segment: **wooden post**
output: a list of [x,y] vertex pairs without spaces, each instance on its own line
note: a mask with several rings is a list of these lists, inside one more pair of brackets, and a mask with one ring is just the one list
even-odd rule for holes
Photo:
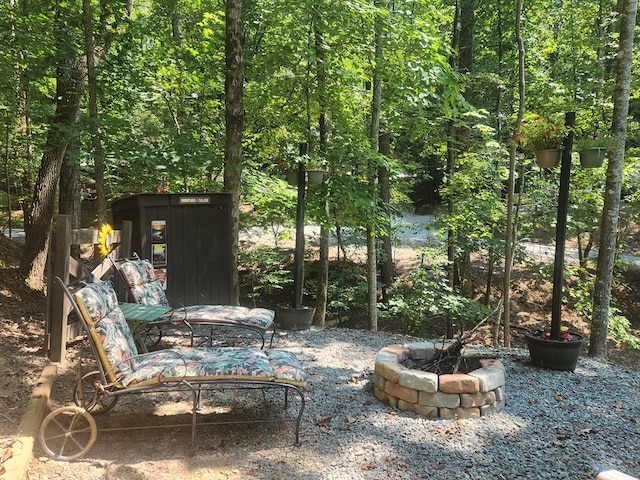
[[120,234],[120,243],[117,250],[116,249],[117,255],[119,258],[128,257],[132,254],[132,242],[133,222],[129,220],[123,220],[121,229]]
[[48,284],[48,304],[52,305],[48,316],[49,336],[49,356],[52,362],[64,363],[66,353],[67,329],[67,318],[70,307],[69,302],[64,293],[59,290],[54,281],[55,277],[59,277],[67,284],[69,280],[69,259],[71,248],[71,217],[67,215],[58,215],[54,235],[55,249],[52,253],[52,259],[53,263]]
[[[68,316],[72,308],[68,299],[55,280],[57,276],[66,284],[70,283],[70,277],[80,280],[100,282],[111,270],[112,264],[107,257],[90,272],[79,261],[71,256],[71,246],[91,243],[95,245],[98,241],[99,232],[94,229],[71,229],[71,217],[67,215],[58,215],[56,222],[56,227],[52,236],[48,258],[47,281],[48,288],[47,297],[47,316],[44,348],[52,361],[65,363],[66,345],[68,339],[84,334],[79,328],[79,324],[67,324]],[[133,225],[132,221],[123,221],[122,230],[114,232],[112,241],[119,244],[112,254],[121,257],[129,256],[131,252]],[[90,279],[85,278],[90,273]]]

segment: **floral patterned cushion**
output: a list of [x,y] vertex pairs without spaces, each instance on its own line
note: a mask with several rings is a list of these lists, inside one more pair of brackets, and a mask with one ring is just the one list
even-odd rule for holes
[[175,309],[167,313],[158,319],[160,321],[187,321],[191,323],[219,323],[229,325],[249,325],[265,331],[273,329],[275,313],[275,311],[261,308],[251,308],[239,306],[209,305],[195,305]]
[[128,325],[119,307],[116,294],[111,283],[107,281],[87,285],[75,293],[74,297],[82,315],[88,326],[90,334],[93,338],[104,366],[112,380],[131,373],[137,367],[135,359],[138,353]]
[[160,283],[155,275],[154,268],[148,260],[128,260],[123,262],[119,265],[119,269],[127,285],[135,303],[169,306],[168,300]]
[[137,368],[121,378],[123,386],[143,386],[159,383],[185,380],[190,382],[199,381],[222,381],[226,380],[278,382],[302,387],[306,386],[307,376],[293,353],[274,350],[265,351],[253,348],[236,348],[232,347],[220,348],[180,348],[161,350],[141,356],[137,361]]
[[306,385],[307,377],[294,354],[290,352],[275,350],[264,351],[256,348],[213,347],[209,348],[178,348],[161,350],[143,355],[138,355],[130,330],[118,305],[116,294],[110,282],[100,282],[86,285],[74,294],[74,298],[84,319],[88,326],[102,363],[111,381],[116,381],[123,386],[140,386],[185,380],[190,382],[205,381],[222,381],[227,380],[277,382],[303,387]]
[[[221,323],[227,325],[242,325],[256,328],[265,331],[274,329],[274,323],[275,311],[266,309],[235,306],[211,305],[195,305],[175,309],[157,320],[161,322],[174,322],[187,321],[193,323]],[[155,276],[153,267],[148,260],[127,260],[119,264],[119,269],[125,280],[135,303],[170,306],[160,283]]]

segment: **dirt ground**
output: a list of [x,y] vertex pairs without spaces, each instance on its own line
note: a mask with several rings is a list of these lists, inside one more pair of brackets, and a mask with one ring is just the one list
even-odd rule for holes
[[[18,434],[17,429],[34,387],[44,366],[49,363],[43,352],[43,339],[46,314],[46,300],[43,294],[31,291],[25,285],[17,271],[21,250],[20,246],[0,235],[0,453],[10,451],[5,446]],[[525,272],[519,271],[514,280],[513,301],[514,324],[527,328],[544,327],[548,322],[551,303],[551,291],[540,286]],[[615,292],[621,312],[630,320],[635,334],[640,336],[640,300],[636,293],[640,287],[640,270],[630,270],[625,276],[625,286]],[[80,345],[70,347],[69,361],[59,368],[59,380],[52,396],[52,407],[69,399],[58,389],[73,384],[75,362]],[[632,369],[640,369],[640,350],[633,350],[623,346],[611,344],[609,348],[610,361]],[[31,478],[72,478],[60,473],[60,467],[52,463],[48,474],[47,460],[36,449]],[[572,309],[566,308],[563,312],[563,321],[579,333],[588,334],[587,324]],[[396,261],[406,266],[416,261],[416,252],[408,248],[396,251]],[[475,342],[491,344],[491,330],[487,327],[480,331]],[[232,478],[233,465],[222,468],[220,475],[206,478]],[[169,435],[165,441],[168,448],[186,440],[178,436]],[[514,329],[512,346],[523,345],[524,336]],[[98,476],[94,478],[140,478],[135,476],[129,477],[125,471],[113,476]],[[480,279],[484,274],[482,265],[478,265],[476,274]],[[381,326],[387,331],[395,327],[391,324]],[[185,458],[176,458],[175,463],[185,462]],[[103,466],[96,466],[96,471],[105,471]]]

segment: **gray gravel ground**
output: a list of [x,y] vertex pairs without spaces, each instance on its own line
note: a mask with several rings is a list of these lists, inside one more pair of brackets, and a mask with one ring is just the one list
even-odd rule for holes
[[[498,351],[506,368],[506,408],[500,413],[474,420],[432,420],[392,409],[378,402],[372,394],[370,385],[375,355],[383,346],[414,340],[396,335],[342,329],[314,329],[304,332],[280,332],[274,346],[295,352],[310,376],[301,436],[302,447],[292,447],[291,427],[278,425],[254,425],[208,429],[199,431],[200,446],[194,455],[190,451],[187,432],[159,430],[146,433],[102,434],[85,459],[70,465],[38,457],[32,462],[28,479],[66,478],[153,479],[186,478],[221,479],[448,479],[594,479],[600,471],[614,469],[640,477],[640,457],[638,453],[640,406],[640,372],[626,371],[610,364],[582,357],[574,373],[543,370],[530,367],[528,352],[520,350]],[[127,403],[116,406],[117,410],[127,410]]]

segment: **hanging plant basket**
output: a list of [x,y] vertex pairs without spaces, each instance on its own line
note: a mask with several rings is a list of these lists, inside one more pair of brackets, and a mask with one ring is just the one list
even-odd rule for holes
[[594,168],[601,167],[603,163],[608,149],[605,147],[594,147],[586,149],[580,151],[579,154],[581,166],[585,168]]
[[560,163],[562,156],[562,149],[548,149],[546,150],[536,150],[535,152],[537,164],[542,168],[553,168],[557,167]]
[[322,183],[324,178],[324,171],[320,170],[308,170],[307,173],[307,177],[310,184],[317,185]]
[[297,171],[287,171],[286,174],[287,181],[289,185],[296,186],[298,185],[298,175]]
[[537,367],[554,370],[569,371],[574,371],[584,343],[584,339],[581,335],[574,333],[570,333],[572,340],[554,340],[543,338],[539,335],[532,333],[526,333],[525,336],[530,355],[532,365]]

